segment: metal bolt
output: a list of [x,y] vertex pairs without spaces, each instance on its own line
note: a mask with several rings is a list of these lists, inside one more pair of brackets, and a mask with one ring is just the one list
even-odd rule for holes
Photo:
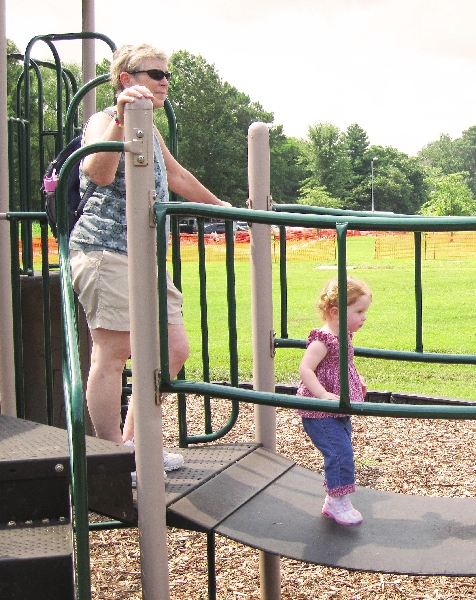
[[55,465],[55,471],[59,473],[60,473],[64,471],[64,465],[60,463],[59,463]]
[[137,130],[136,134],[137,138],[139,138],[140,139],[144,137],[144,132],[141,130]]
[[137,158],[137,162],[141,164],[145,162],[145,157],[142,155],[138,155]]

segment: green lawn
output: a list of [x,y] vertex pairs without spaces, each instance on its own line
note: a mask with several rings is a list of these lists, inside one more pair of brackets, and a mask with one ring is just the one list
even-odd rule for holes
[[[355,344],[359,346],[405,350],[415,350],[414,277],[414,260],[392,260],[380,261],[373,258],[374,237],[349,238],[347,251],[348,273],[366,281],[372,288],[373,300],[365,327],[355,336]],[[469,353],[476,352],[476,325],[473,315],[474,294],[476,289],[476,259],[466,259],[455,261],[426,261],[423,265],[423,336],[424,350],[428,352]],[[476,399],[476,368],[464,365],[433,365],[372,359],[356,358],[357,365],[371,389],[472,399]],[[288,266],[288,282],[289,338],[305,338],[312,328],[320,325],[315,306],[320,289],[328,279],[336,274],[335,262],[290,262]],[[209,322],[211,379],[229,379],[225,264],[210,262],[207,266],[207,298]],[[184,299],[184,315],[192,349],[187,365],[187,378],[201,379],[201,340],[198,295],[198,269],[195,263],[183,263],[182,268]],[[250,381],[252,376],[250,293],[250,269],[248,263],[236,262],[236,285],[240,381]],[[276,381],[280,383],[298,382],[297,370],[303,350],[278,349],[275,361]],[[279,266],[273,264],[274,327],[280,337],[279,290]]]

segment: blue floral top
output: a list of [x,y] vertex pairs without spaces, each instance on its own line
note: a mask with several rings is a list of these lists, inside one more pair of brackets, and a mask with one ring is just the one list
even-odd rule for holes
[[[122,153],[114,180],[110,185],[103,187],[98,185],[85,206],[83,212],[71,233],[69,246],[71,250],[77,250],[86,252],[108,250],[127,255],[126,195],[125,172],[125,154]],[[157,195],[157,201],[168,202],[168,192],[167,175],[163,156],[158,137],[154,130],[154,164],[155,184]],[[81,163],[80,168],[80,190],[83,195],[91,180],[83,172]]]

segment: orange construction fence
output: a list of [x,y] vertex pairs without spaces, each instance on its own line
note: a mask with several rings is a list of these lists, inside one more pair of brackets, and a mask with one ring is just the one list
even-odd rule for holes
[[[288,228],[286,232],[286,256],[288,261],[332,261],[336,259],[336,231],[331,229]],[[466,232],[438,232],[422,233],[422,258],[426,260],[438,260],[476,257],[476,232],[468,231]],[[409,259],[414,257],[414,234],[410,232],[349,232],[349,235],[369,235],[375,238],[374,259]],[[207,261],[225,261],[226,251],[225,234],[205,234],[205,252]],[[181,248],[181,259],[185,262],[196,262],[198,258],[198,234],[180,234]],[[234,252],[236,261],[247,261],[250,257],[250,234],[246,231],[238,231],[235,237]],[[278,261],[280,256],[280,240],[279,229],[272,229],[272,252],[274,261]],[[48,238],[48,255],[50,264],[58,264],[58,248],[55,238]],[[34,262],[39,262],[41,258],[41,238],[33,238]],[[20,251],[23,247],[20,241]]]
[[[476,231],[459,231],[457,232],[434,232],[422,233],[421,244],[422,260],[439,260],[469,258],[476,256]],[[415,241],[414,232],[375,232],[375,248],[374,255],[375,259],[398,259],[413,258]]]

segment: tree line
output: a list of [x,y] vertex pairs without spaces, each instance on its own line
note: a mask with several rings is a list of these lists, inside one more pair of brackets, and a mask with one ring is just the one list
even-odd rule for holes
[[[351,124],[344,132],[332,123],[320,122],[309,126],[307,140],[285,136],[282,125],[275,124],[273,114],[221,78],[215,67],[201,57],[182,50],[172,54],[168,65],[172,73],[169,88],[169,97],[176,116],[178,135],[178,153],[180,162],[218,196],[238,207],[245,207],[248,196],[247,147],[248,128],[255,120],[268,124],[270,135],[271,192],[275,203],[297,203],[356,210],[372,210],[372,187],[375,210],[409,214],[448,215],[472,215],[476,213],[476,126],[472,126],[456,139],[444,134],[411,157],[395,148],[371,145],[365,131],[357,124]],[[18,57],[18,50],[12,41],[7,41],[7,103],[9,115],[18,115],[17,81],[23,69],[23,63]],[[56,76],[53,70],[41,68],[44,103],[41,109],[45,128],[54,130],[56,121]],[[115,98],[112,87],[105,83],[96,90],[98,110],[112,104]],[[38,141],[35,137],[35,125],[40,107],[32,102],[32,161],[36,161]],[[164,111],[157,111],[156,124],[163,133],[168,132]],[[74,76],[81,84],[81,67],[76,64],[66,64]],[[109,72],[109,61],[105,59],[96,67],[97,75]],[[44,144],[50,144],[49,154],[54,157],[54,146],[47,138]],[[32,76],[33,99],[38,84]]]

